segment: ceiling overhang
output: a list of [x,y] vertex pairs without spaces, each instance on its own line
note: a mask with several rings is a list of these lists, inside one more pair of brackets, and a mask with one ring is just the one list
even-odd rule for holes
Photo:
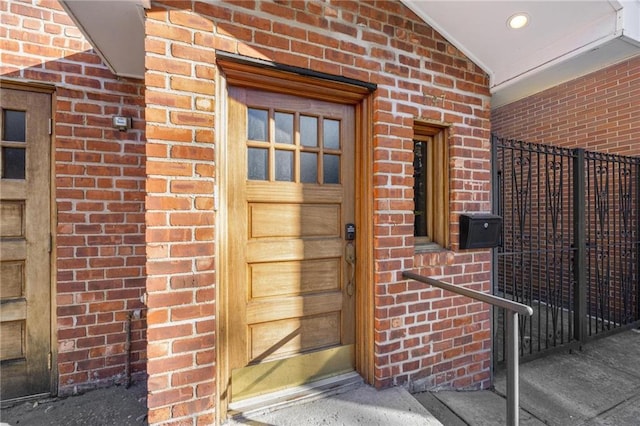
[[60,2],[65,10],[112,72],[120,77],[144,78],[144,44],[145,30],[144,26],[145,8],[150,8],[150,0],[61,0]]
[[[405,4],[489,74],[493,107],[498,107],[634,56],[640,54],[640,0],[577,0],[561,1],[522,0],[502,1],[472,0],[455,1],[439,0],[402,0]],[[516,31],[508,27],[507,19],[520,11],[526,13],[530,18],[529,25]]]
[[[401,0],[414,12],[489,74],[493,107],[498,107],[631,57],[640,54],[640,0],[621,1],[615,0],[532,1],[528,0],[498,1],[475,0]],[[144,9],[149,7],[149,0],[61,0],[62,5],[112,71],[119,76],[144,78]],[[517,12],[526,12],[531,18],[530,24],[521,30],[512,30],[506,26],[507,18]]]

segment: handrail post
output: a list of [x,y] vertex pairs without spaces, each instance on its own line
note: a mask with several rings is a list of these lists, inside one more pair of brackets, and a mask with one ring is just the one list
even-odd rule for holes
[[507,393],[506,397],[507,407],[507,425],[512,426],[518,426],[519,422],[519,388],[518,377],[519,373],[518,328],[518,312],[507,310],[506,315],[507,361]]
[[519,368],[519,341],[518,314],[530,316],[533,314],[533,309],[529,306],[489,294],[443,282],[438,280],[426,277],[407,271],[403,271],[402,274],[404,278],[412,279],[439,288],[496,306],[505,309],[506,313],[507,365],[507,425],[512,426],[518,426],[519,422],[519,386],[518,382]]

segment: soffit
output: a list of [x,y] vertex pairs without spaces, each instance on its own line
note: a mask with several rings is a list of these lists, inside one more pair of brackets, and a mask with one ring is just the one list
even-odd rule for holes
[[149,6],[149,0],[65,0],[60,2],[71,18],[114,74],[124,77],[144,78],[144,21],[145,13],[144,8]]
[[[625,1],[605,0],[543,1],[517,0],[505,1],[467,0],[401,0],[410,8],[490,75],[493,107],[500,106],[585,74],[640,54],[640,0]],[[115,74],[122,76],[144,78],[144,7],[149,7],[148,0],[62,0],[63,6]],[[531,18],[530,24],[522,30],[511,30],[506,23],[508,17],[517,12],[526,12]]]

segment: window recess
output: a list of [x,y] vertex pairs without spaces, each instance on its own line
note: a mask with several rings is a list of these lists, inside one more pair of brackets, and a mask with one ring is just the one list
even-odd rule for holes
[[448,146],[446,136],[446,128],[415,120],[414,125],[414,176],[414,228],[415,244],[417,248],[449,248],[449,175]]

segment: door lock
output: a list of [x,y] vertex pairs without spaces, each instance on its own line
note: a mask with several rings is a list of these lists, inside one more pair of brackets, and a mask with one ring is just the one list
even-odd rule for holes
[[350,241],[351,241],[355,240],[356,232],[356,228],[354,224],[352,223],[347,223],[345,226],[345,240]]

